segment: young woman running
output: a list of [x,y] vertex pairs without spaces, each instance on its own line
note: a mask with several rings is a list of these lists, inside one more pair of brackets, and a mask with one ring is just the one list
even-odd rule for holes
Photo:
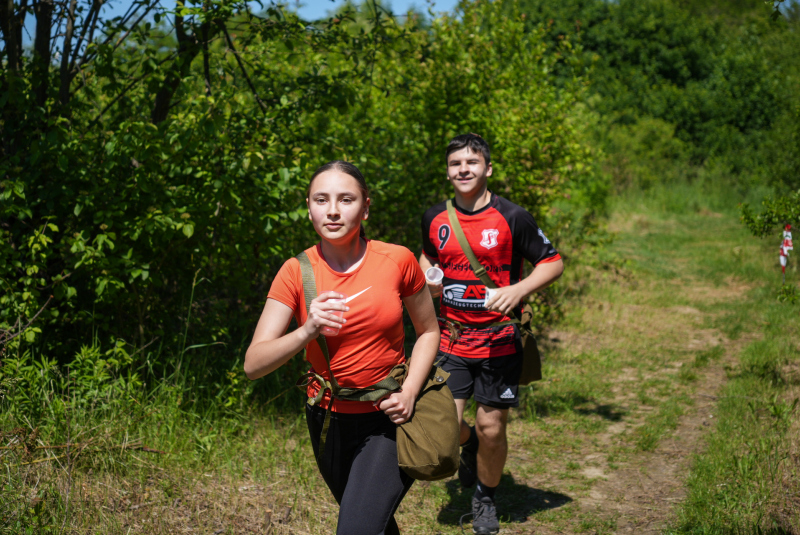
[[[414,480],[397,467],[396,426],[411,418],[416,398],[428,375],[438,348],[440,335],[431,296],[415,256],[404,247],[366,239],[360,222],[368,218],[370,202],[366,182],[358,169],[350,163],[335,160],[317,169],[310,181],[307,200],[310,219],[322,241],[305,251],[311,263],[318,292],[307,315],[299,260],[290,258],[276,275],[245,359],[244,370],[251,380],[261,377],[277,369],[305,347],[313,371],[330,381],[327,365],[317,340],[323,327],[339,329],[338,335],[326,335],[332,373],[341,387],[362,388],[383,380],[394,366],[405,361],[402,315],[405,304],[417,335],[403,389],[375,402],[334,400],[324,451],[319,452],[320,436],[330,398],[328,391],[317,406],[306,405],[307,422],[314,452],[322,476],[340,506],[337,530],[338,535],[399,534],[393,514]],[[316,380],[308,386],[308,398],[314,398],[321,389]],[[292,315],[301,327],[286,335]],[[345,302],[330,301],[348,296]]]

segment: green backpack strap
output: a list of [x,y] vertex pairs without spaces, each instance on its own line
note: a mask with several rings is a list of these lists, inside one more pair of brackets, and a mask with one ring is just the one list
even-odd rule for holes
[[[488,274],[473,251],[464,233],[457,215],[452,199],[447,199],[446,206],[449,220],[451,227],[464,254],[469,261],[473,272],[487,288],[497,288],[497,286]],[[498,322],[483,326],[481,327],[492,327],[516,323],[520,323],[520,319],[517,315],[515,310],[511,310],[514,317],[511,321]],[[464,326],[471,327],[478,327],[465,324],[459,324],[459,329]],[[454,335],[451,331],[451,341]]]
[[[313,268],[305,251],[296,256],[300,264],[307,317],[310,312],[310,303],[318,296],[316,286]],[[326,359],[332,390],[338,392],[339,386],[331,370],[329,353],[325,336],[320,334],[316,341]]]
[[[338,384],[331,370],[329,353],[325,336],[320,333],[316,341],[326,360],[330,380],[326,381],[320,374],[310,372],[301,376],[296,385],[302,389],[307,387],[309,381],[316,379],[320,384],[320,389],[317,396],[309,400],[309,404],[313,405],[321,402],[326,391],[330,391],[331,395],[324,421],[319,443],[318,454],[318,461],[321,461],[325,448],[327,434],[330,423],[331,410],[334,400],[340,389]],[[300,263],[307,318],[310,312],[310,304],[317,296],[316,284],[313,269],[306,253],[302,252],[296,257]]]
[[464,254],[469,261],[472,269],[474,273],[487,288],[497,288],[497,285],[492,280],[474,253],[465,235],[458,219],[457,214],[452,199],[448,199],[446,205],[449,221],[452,228],[456,236],[458,242]]
[[[329,374],[329,381],[319,374],[310,371],[300,377],[295,385],[302,389],[307,389],[310,382],[317,381],[320,385],[320,390],[315,398],[309,398],[308,403],[313,406],[319,404],[322,400],[326,391],[330,391],[331,397],[326,413],[319,441],[318,458],[320,461],[325,450],[326,438],[330,423],[330,417],[334,399],[353,401],[376,401],[389,394],[401,389],[401,385],[395,377],[388,376],[374,385],[362,388],[344,388],[340,387],[331,369],[331,362],[326,337],[320,333],[316,341],[325,358]],[[306,310],[308,317],[311,302],[317,297],[317,292],[313,268],[306,253],[302,252],[296,257],[300,264]]]

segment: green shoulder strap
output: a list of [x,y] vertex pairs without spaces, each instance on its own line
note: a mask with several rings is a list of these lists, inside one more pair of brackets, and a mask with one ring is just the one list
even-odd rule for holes
[[[497,286],[488,274],[473,251],[464,233],[459,221],[452,199],[447,199],[446,206],[449,220],[451,227],[464,254],[469,261],[472,269],[475,274],[487,288],[497,288]],[[494,323],[487,326],[488,327],[504,325],[510,323],[519,323],[520,319],[517,315],[516,311],[512,310],[513,319],[511,321]]]
[[[339,386],[330,368],[330,357],[325,336],[320,334],[316,340],[326,360],[330,381],[326,381],[321,375],[310,372],[301,377],[297,384],[302,388],[306,386],[309,380],[315,379],[320,382],[320,388],[318,394],[311,403],[320,403],[327,389],[331,392],[331,396],[326,413],[320,437],[318,451],[318,463],[322,460],[325,448],[327,434],[330,423],[331,410],[335,397],[339,390]],[[317,297],[316,285],[312,266],[306,252],[301,252],[297,257],[300,264],[307,317],[310,312],[311,301]],[[301,385],[302,379],[306,379],[306,385]]]
[[465,235],[458,219],[457,214],[452,199],[448,199],[446,204],[449,221],[463,252],[469,261],[474,274],[481,280],[486,287],[491,288],[497,288],[496,284],[491,279],[473,251]]
[[[309,258],[305,252],[302,252],[296,257],[300,264],[304,296],[307,315],[309,314],[311,302],[317,297],[317,293],[314,274]],[[332,391],[338,393],[339,386],[331,370],[329,353],[325,336],[320,334],[316,341],[320,348],[325,358],[328,369]]]

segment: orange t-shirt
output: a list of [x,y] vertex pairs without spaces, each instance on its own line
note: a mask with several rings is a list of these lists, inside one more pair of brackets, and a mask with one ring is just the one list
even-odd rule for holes
[[[376,383],[387,376],[392,367],[404,361],[404,331],[402,322],[403,304],[401,299],[415,294],[426,286],[424,275],[413,253],[404,247],[368,239],[366,253],[360,265],[353,272],[341,273],[332,270],[322,256],[319,244],[306,250],[314,272],[317,292],[335,291],[347,295],[350,310],[344,313],[345,322],[337,336],[326,336],[332,371],[340,386],[362,388]],[[299,325],[304,324],[307,318],[300,265],[296,257],[285,262],[272,283],[268,296],[290,307]],[[315,372],[330,380],[325,359],[317,343],[313,341],[307,345],[307,358]],[[332,411],[344,413],[361,413],[377,411],[371,402],[334,401]],[[313,398],[320,388],[316,381],[308,387],[308,395]],[[321,406],[327,408],[330,395],[326,393]]]

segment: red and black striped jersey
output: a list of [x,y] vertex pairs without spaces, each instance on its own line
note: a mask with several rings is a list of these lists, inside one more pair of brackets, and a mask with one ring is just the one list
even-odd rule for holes
[[[492,192],[490,201],[485,207],[473,212],[462,209],[454,203],[460,224],[475,254],[497,287],[505,287],[519,282],[523,275],[523,259],[535,265],[557,260],[561,257],[527,210]],[[468,259],[464,254],[450,225],[445,201],[425,211],[422,221],[423,252],[431,261],[439,264],[444,273],[441,316],[469,324],[487,324],[509,319],[501,314],[489,311],[484,307],[485,286],[473,273]],[[463,357],[480,358],[516,353],[515,330],[509,326],[493,328],[468,330],[455,344],[450,344],[448,333],[443,331],[441,351]]]

